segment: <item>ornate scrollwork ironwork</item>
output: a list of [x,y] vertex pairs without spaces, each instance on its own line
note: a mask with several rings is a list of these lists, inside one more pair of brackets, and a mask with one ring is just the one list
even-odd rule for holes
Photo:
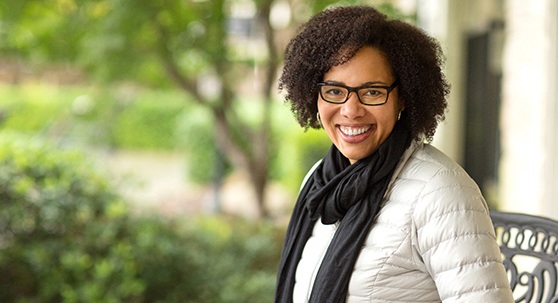
[[514,294],[515,302],[536,303],[558,303],[557,283],[558,279],[558,222],[547,218],[540,217],[523,214],[496,212],[490,212],[500,249],[504,257],[504,265],[506,269],[512,290]]

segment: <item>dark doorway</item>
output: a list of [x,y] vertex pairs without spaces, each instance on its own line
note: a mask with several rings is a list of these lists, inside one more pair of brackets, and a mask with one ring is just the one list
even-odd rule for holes
[[478,34],[470,35],[467,40],[466,82],[465,117],[465,154],[464,165],[466,170],[479,185],[489,202],[494,198],[494,188],[498,181],[498,167],[500,156],[500,133],[499,129],[500,121],[501,86],[501,71],[498,67],[500,63],[493,60],[501,60],[498,55],[500,44],[498,40],[501,34],[502,25],[495,24],[489,31]]

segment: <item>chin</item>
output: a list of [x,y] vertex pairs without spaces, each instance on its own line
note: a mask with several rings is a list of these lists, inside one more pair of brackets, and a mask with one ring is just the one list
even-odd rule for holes
[[353,163],[357,161],[365,158],[371,155],[374,152],[345,152],[341,151],[344,156],[349,159],[350,159],[351,163]]

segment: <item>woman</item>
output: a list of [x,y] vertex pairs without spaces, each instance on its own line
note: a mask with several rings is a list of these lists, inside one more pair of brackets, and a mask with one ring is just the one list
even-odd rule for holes
[[513,302],[510,287],[504,269],[486,204],[477,186],[461,167],[426,142],[431,140],[439,121],[443,119],[449,87],[441,71],[441,52],[437,43],[420,30],[401,21],[389,20],[372,7],[335,7],[318,14],[305,24],[287,47],[284,68],[279,83],[300,124],[305,127],[323,127],[333,144],[327,156],[309,172],[298,198],[287,232],[279,270],[275,302]]

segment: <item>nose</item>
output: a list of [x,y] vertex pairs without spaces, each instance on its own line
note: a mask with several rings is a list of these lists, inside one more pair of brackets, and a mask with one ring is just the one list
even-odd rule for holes
[[348,99],[345,103],[341,104],[341,108],[340,111],[341,115],[347,118],[351,119],[355,119],[364,116],[365,112],[364,105],[360,103],[360,102],[356,93],[352,92],[351,92]]

